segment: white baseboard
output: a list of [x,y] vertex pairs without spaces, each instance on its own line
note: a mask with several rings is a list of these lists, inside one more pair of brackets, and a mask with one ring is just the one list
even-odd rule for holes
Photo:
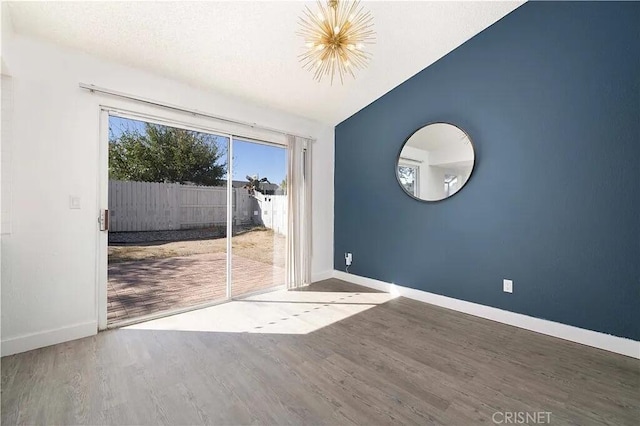
[[500,309],[448,297],[364,277],[334,270],[334,278],[382,291],[476,316],[547,335],[613,352],[635,358],[640,359],[640,342],[628,339],[529,316]]
[[312,275],[312,283],[325,280],[328,279],[333,278],[334,271],[332,270],[328,270],[313,274]]
[[97,321],[89,321],[91,322],[82,323],[61,328],[23,335],[18,337],[2,340],[1,345],[1,356],[7,356],[39,348],[56,344],[81,338],[97,334]]

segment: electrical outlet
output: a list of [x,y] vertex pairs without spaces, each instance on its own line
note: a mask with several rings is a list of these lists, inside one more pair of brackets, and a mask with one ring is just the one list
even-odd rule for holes
[[352,262],[352,253],[345,253],[345,258],[346,266],[350,266]]
[[513,293],[513,281],[508,279],[503,279],[503,291],[509,293]]

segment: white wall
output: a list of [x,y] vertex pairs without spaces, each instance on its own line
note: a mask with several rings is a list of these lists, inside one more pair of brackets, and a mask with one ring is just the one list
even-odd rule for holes
[[430,158],[429,165],[440,165],[447,166],[452,164],[467,163],[473,163],[474,159],[474,155],[473,151],[469,145],[457,144],[449,148],[430,151]]
[[[8,247],[10,240],[11,225],[10,212],[11,188],[10,184],[11,148],[11,136],[13,101],[12,80],[9,75],[3,52],[0,60],[2,78],[0,86],[1,95],[0,146],[0,300],[2,300],[2,282],[10,282],[11,271],[9,262],[4,260],[9,252]],[[12,31],[11,22],[7,13],[7,6],[3,3],[0,8],[0,45],[4,47],[11,39]],[[2,309],[0,304],[0,331],[2,328]]]
[[420,168],[421,184],[420,195],[422,199],[437,200],[445,198],[444,184],[445,176],[445,170],[438,167],[434,167],[427,163],[423,163]]
[[[96,305],[99,125],[99,104],[197,123],[198,119],[132,102],[90,93],[77,87],[81,81],[190,108],[316,137],[313,147],[313,239],[312,270],[314,277],[329,276],[333,266],[333,160],[334,134],[333,127],[218,94],[201,90],[147,73],[97,59],[89,55],[66,50],[13,34],[10,40],[3,40],[2,60],[11,74],[13,85],[13,106],[11,151],[11,239],[3,246],[2,319],[2,355],[95,333],[97,317]],[[81,196],[81,210],[69,210],[69,195]],[[11,268],[11,277],[4,276],[4,267]]]

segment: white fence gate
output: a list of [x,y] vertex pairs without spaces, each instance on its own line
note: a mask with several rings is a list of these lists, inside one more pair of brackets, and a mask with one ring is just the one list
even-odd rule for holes
[[[225,226],[227,221],[227,198],[226,187],[215,187],[162,183],[110,180],[109,188],[110,231],[115,232],[190,229],[214,226]],[[257,193],[253,196],[249,194],[246,189],[236,188],[233,191],[233,211],[234,225],[257,224],[270,228],[279,233],[286,235],[287,211],[286,195],[267,196]]]
[[261,221],[261,225],[274,230],[274,232],[284,235],[287,235],[287,214],[288,204],[286,195],[264,195],[258,192],[253,196],[258,208],[258,214],[254,211],[254,217],[259,217]]

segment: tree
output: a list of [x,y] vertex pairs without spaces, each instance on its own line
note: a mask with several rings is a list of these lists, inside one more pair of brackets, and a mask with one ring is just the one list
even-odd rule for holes
[[255,191],[262,192],[262,188],[261,184],[265,182],[270,183],[268,179],[269,178],[264,177],[260,180],[257,176],[248,176],[247,174],[246,178],[248,182],[249,183],[242,188],[247,189],[248,189],[249,194],[250,194],[254,195]]
[[119,137],[111,136],[109,143],[109,179],[154,182],[191,183],[210,186],[220,185],[226,171],[226,165],[220,161],[223,154],[216,143],[216,136],[167,126],[146,123],[144,135],[137,130],[126,129]]
[[416,178],[416,169],[412,167],[398,165],[397,170],[400,183],[403,185],[408,192],[415,195],[415,190],[416,186],[415,182]]
[[287,181],[285,177],[281,182],[280,184],[280,188],[282,189],[284,193],[286,193],[287,187]]

